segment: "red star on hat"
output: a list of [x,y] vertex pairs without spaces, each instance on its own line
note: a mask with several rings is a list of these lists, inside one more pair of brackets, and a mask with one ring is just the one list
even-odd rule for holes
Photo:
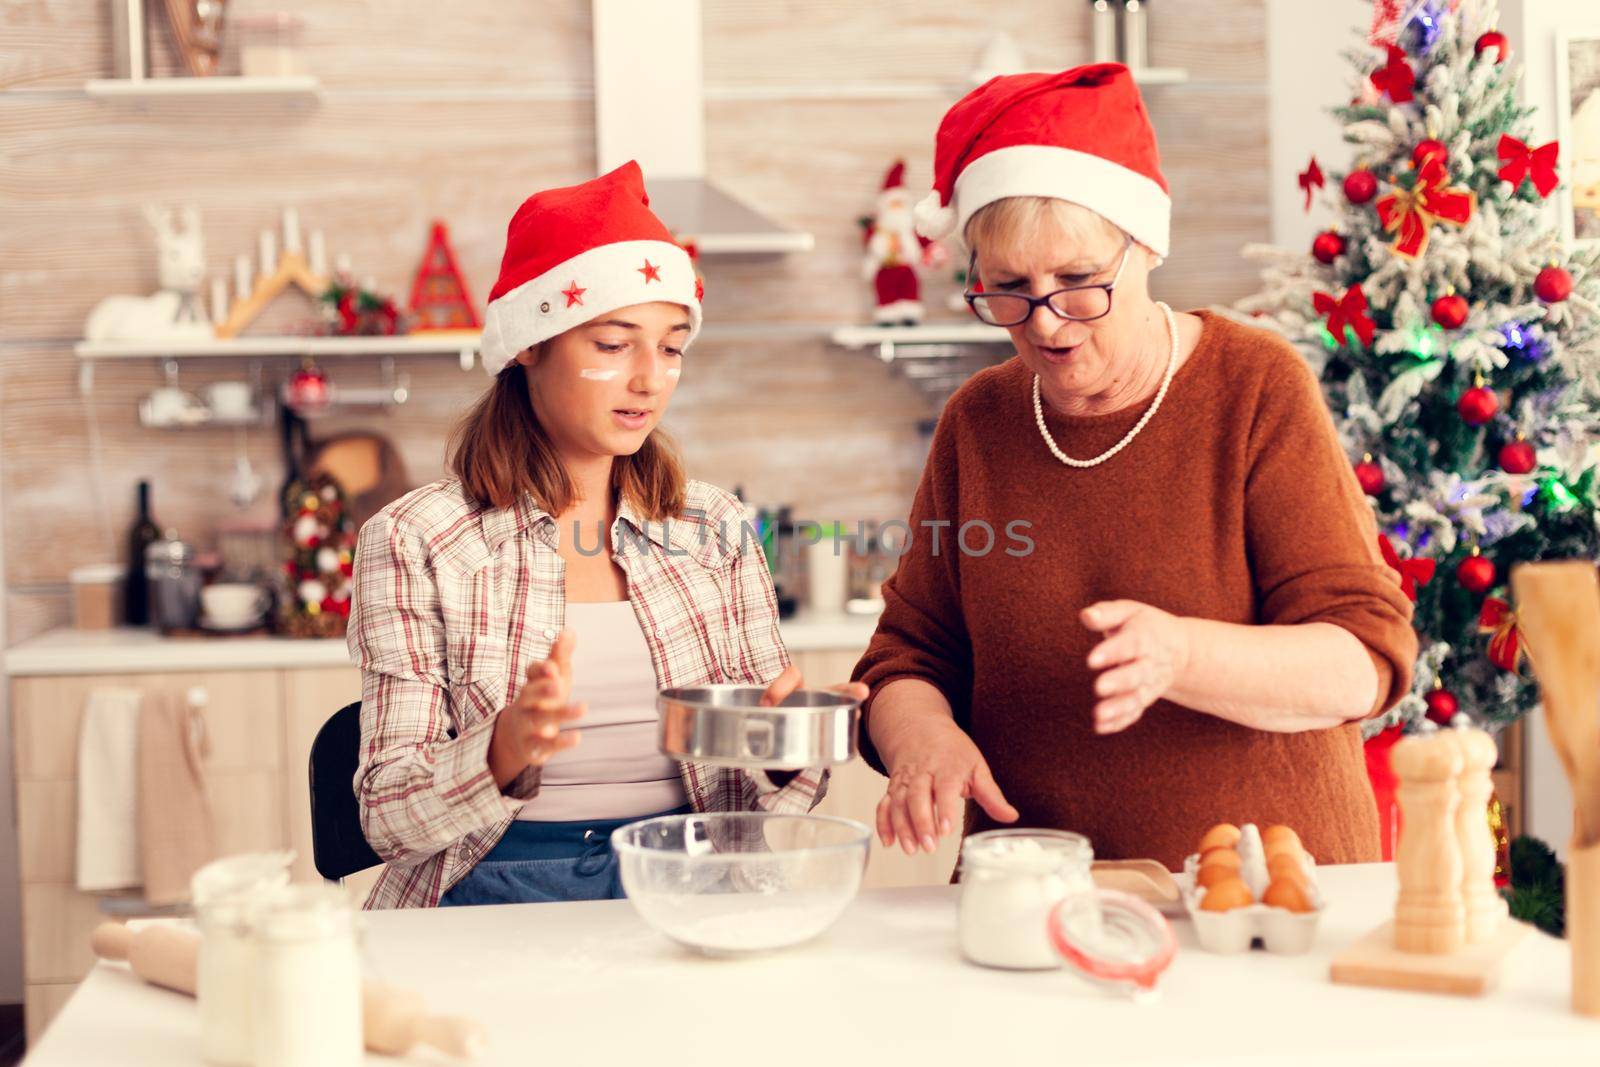
[[582,296],[587,290],[577,286],[574,280],[569,285],[568,289],[562,291],[562,295],[567,298],[567,302],[566,306],[570,308],[575,305],[583,305]]
[[643,267],[637,270],[645,276],[645,283],[653,282],[660,282],[661,279],[658,266],[652,264],[646,259]]

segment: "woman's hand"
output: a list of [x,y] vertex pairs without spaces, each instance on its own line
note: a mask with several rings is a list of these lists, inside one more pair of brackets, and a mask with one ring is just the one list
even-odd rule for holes
[[[879,740],[878,749],[890,774],[888,788],[876,811],[878,836],[886,848],[898,842],[908,855],[937,849],[937,839],[956,831],[964,819],[966,800],[975,800],[991,818],[1004,823],[1016,822],[1020,815],[1004,796],[973,740],[947,715],[930,714],[924,709],[902,727],[880,722],[873,737],[894,738],[887,745]],[[874,706],[874,718],[882,714],[884,700],[881,692]]]
[[1108,635],[1088,654],[1088,667],[1101,673],[1095,683],[1096,704],[1094,710],[1096,733],[1107,734],[1122,731],[1137,722],[1144,710],[1171,690],[1188,665],[1190,654],[1189,632],[1181,618],[1151,606],[1132,601],[1120,600],[1097,603],[1083,610],[1080,620],[1091,630]]
[[585,712],[584,704],[570,704],[572,681],[571,657],[576,638],[571,630],[563,630],[558,636],[547,659],[529,665],[525,683],[513,702],[499,713],[489,744],[488,761],[497,785],[503,790],[527,767],[542,765],[558,752],[578,745],[581,736],[578,731],[561,731],[561,724],[580,718]]

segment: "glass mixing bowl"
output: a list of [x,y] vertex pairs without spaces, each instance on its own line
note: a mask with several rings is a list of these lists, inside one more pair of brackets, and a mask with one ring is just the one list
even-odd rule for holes
[[857,894],[868,858],[871,831],[862,823],[835,817],[755,812],[723,812],[665,816],[626,825],[611,835],[626,895],[648,924],[675,941],[710,955],[733,955],[771,950],[805,942],[829,929]]

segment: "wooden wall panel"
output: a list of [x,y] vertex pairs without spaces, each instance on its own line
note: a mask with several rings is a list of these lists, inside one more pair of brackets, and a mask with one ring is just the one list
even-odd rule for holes
[[[156,284],[151,238],[139,212],[144,203],[194,203],[202,211],[212,271],[223,276],[288,203],[381,286],[404,295],[433,217],[448,219],[459,260],[480,304],[498,268],[507,218],[528,192],[593,174],[589,0],[462,0],[443,8],[423,0],[236,0],[236,10],[288,9],[306,18],[305,63],[327,88],[317,105],[176,102],[143,108],[103,105],[80,94],[82,81],[111,72],[103,0],[0,5],[0,355],[0,468],[8,640],[19,641],[66,619],[66,573],[76,565],[120,556],[138,478],[154,480],[159,521],[206,545],[218,523],[243,518],[222,494],[239,448],[276,489],[281,476],[276,431],[170,433],[139,428],[136,401],[161,381],[156,360],[100,365],[92,399],[78,397],[72,346],[92,305],[108,293],[152,291]],[[991,31],[1009,31],[1037,66],[1066,66],[1087,58],[1085,5],[1046,0],[979,6],[959,0],[704,0],[708,164],[716,181],[782,222],[815,234],[816,251],[786,258],[706,261],[708,334],[696,347],[667,425],[682,445],[692,474],[815,517],[882,518],[904,513],[926,449],[916,424],[935,412],[927,398],[867,353],[838,350],[821,338],[827,325],[861,321],[871,310],[856,219],[870,208],[887,164],[903,155],[913,189],[927,186],[934,130]],[[1158,295],[1182,307],[1232,300],[1255,284],[1238,246],[1267,236],[1264,16],[1260,0],[1192,0],[1155,5],[1151,61],[1190,68],[1193,84],[1147,90],[1175,197],[1174,254],[1154,279]],[[418,484],[441,473],[445,435],[488,380],[447,360],[401,360],[414,399],[400,411],[348,413],[318,430],[363,427],[390,435]],[[181,382],[197,388],[250,370],[212,360],[185,362]],[[375,382],[376,363],[328,364],[337,381]],[[954,281],[938,277],[928,287],[933,316],[941,316]],[[152,35],[157,72],[175,70],[164,29]],[[274,327],[304,319],[306,307],[274,308]]]

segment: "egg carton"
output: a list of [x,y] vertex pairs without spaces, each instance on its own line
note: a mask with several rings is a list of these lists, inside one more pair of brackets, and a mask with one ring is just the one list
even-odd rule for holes
[[1308,855],[1303,856],[1312,911],[1299,912],[1259,902],[1268,884],[1266,868],[1259,851],[1254,855],[1244,852],[1241,874],[1257,903],[1224,911],[1205,911],[1200,906],[1209,890],[1196,884],[1200,858],[1196,853],[1185,858],[1183,870],[1177,877],[1181,899],[1194,925],[1200,946],[1207,951],[1219,954],[1235,954],[1247,951],[1259,941],[1268,952],[1285,955],[1305,954],[1313,946],[1321,916],[1328,906],[1318,883],[1315,861]]

